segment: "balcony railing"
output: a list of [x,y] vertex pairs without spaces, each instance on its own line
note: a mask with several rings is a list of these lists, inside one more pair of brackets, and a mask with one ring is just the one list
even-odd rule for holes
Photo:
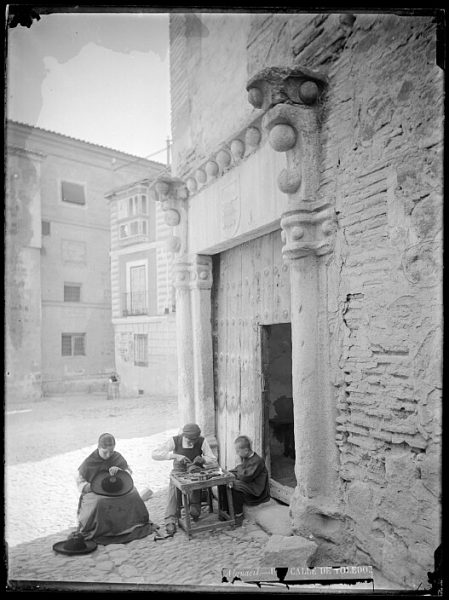
[[120,222],[118,231],[119,233],[119,241],[120,245],[125,245],[149,241],[148,228],[148,219],[144,218],[132,217]]
[[122,294],[122,316],[149,315],[148,298],[147,292],[133,292]]

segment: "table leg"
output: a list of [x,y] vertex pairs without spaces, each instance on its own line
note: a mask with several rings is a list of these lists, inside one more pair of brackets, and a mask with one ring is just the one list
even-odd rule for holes
[[213,502],[212,487],[209,487],[207,490],[208,495],[209,513],[213,513]]
[[178,489],[176,490],[177,498],[177,511],[176,515],[178,519],[178,522],[181,517],[182,499],[182,494],[180,490]]
[[231,488],[228,484],[226,487],[226,489],[229,515],[234,522],[234,527],[235,525],[235,515],[234,510],[232,493]]
[[189,540],[191,537],[191,527],[190,506],[190,498],[188,493],[183,493],[183,500],[185,512],[186,531]]

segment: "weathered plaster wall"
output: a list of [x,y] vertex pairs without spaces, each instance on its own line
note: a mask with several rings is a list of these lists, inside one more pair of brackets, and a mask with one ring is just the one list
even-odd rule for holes
[[[336,413],[335,439],[339,452],[339,488],[336,495],[342,506],[339,526],[317,519],[316,536],[335,545],[344,560],[369,563],[382,569],[389,578],[410,585],[427,584],[427,571],[433,570],[433,553],[440,541],[442,271],[441,266],[443,72],[436,64],[436,26],[432,18],[385,15],[355,15],[355,19],[326,14],[320,15],[253,15],[241,23],[240,33],[232,32],[234,40],[247,35],[246,49],[235,63],[230,59],[211,90],[204,70],[187,71],[186,96],[191,105],[182,118],[189,119],[190,137],[174,137],[178,173],[183,174],[208,154],[221,131],[224,142],[257,112],[248,110],[248,102],[222,102],[233,88],[236,98],[242,94],[241,65],[246,59],[247,79],[262,67],[300,65],[321,71],[330,78],[321,125],[321,196],[334,201],[338,225],[335,250],[327,264],[328,313],[320,315],[319,327],[327,327],[330,336],[329,361],[333,390],[330,400]],[[214,53],[229,56],[225,32],[232,26],[223,20],[219,46],[215,45]],[[194,116],[205,105],[215,108],[207,119]],[[181,42],[194,53],[198,51],[198,40]],[[213,60],[202,44],[201,65]],[[254,190],[263,197],[267,191],[254,180]],[[202,96],[189,93],[191,87],[202,88]],[[180,65],[172,63],[172,78]]]
[[243,13],[239,14],[222,13],[184,14],[172,13],[170,20],[170,36],[171,46],[170,55],[173,138],[176,142],[173,148],[173,168],[179,174],[186,165],[205,157],[231,132],[244,123],[246,118],[254,111],[247,102],[245,86],[247,78],[246,65],[242,58],[246,51],[247,32],[250,24],[250,16]]
[[41,350],[40,237],[40,194],[39,189],[40,159],[17,152],[10,152],[7,159],[7,175],[5,183],[7,201],[5,205],[5,376],[7,402],[11,403],[29,400],[39,400],[41,396],[41,379],[42,373]]
[[[7,126],[8,149],[6,203],[6,281],[7,363],[8,401],[38,399],[42,393],[87,392],[106,388],[107,375],[114,370],[114,335],[111,321],[110,242],[109,206],[104,193],[113,187],[160,171],[162,165],[27,125],[8,121]],[[61,356],[61,333],[86,333],[86,356]],[[61,199],[61,180],[77,182],[84,185],[86,202],[84,206],[68,204]],[[81,301],[64,302],[64,283],[81,283]],[[50,224],[49,234],[41,235],[42,220]]]
[[[175,397],[177,388],[176,322],[174,313],[167,316],[155,317],[146,320],[134,318],[115,325],[115,349],[116,369],[120,376],[120,395],[125,396],[137,396],[140,389],[145,396],[160,396]],[[148,334],[148,366],[135,366],[134,361],[134,334]]]

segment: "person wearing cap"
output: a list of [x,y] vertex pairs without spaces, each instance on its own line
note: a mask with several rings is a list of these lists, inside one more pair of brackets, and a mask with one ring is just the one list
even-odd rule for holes
[[[201,429],[196,423],[187,423],[182,429],[179,435],[174,436],[152,452],[152,458],[155,460],[173,460],[173,472],[187,471],[190,468],[201,467],[205,466],[210,467],[215,467],[219,465],[205,437],[201,436]],[[177,515],[177,491],[170,479],[169,485],[167,505],[165,515],[165,520],[166,530],[168,535],[173,535],[176,531]],[[193,520],[198,520],[201,512],[201,490],[196,490],[191,493],[190,504],[190,513]]]
[[80,496],[77,513],[79,525],[78,530],[86,540],[91,540],[104,545],[112,543],[124,543],[145,537],[158,528],[150,521],[148,511],[142,499],[134,486],[131,475],[132,471],[124,457],[115,450],[115,437],[108,433],[104,433],[99,438],[97,447],[82,463],[79,468],[76,480]]

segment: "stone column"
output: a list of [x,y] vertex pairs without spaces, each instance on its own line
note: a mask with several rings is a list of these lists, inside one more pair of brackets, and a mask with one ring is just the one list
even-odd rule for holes
[[194,375],[195,419],[201,428],[203,434],[208,440],[213,451],[217,454],[218,446],[215,434],[215,417],[212,340],[211,311],[212,261],[210,256],[194,255],[191,261],[191,292],[192,314],[193,357]]
[[292,371],[296,457],[295,472],[298,483],[291,502],[291,512],[295,531],[302,534],[317,533],[322,523],[322,516],[334,516],[338,513],[336,498],[338,465],[335,438],[335,409],[328,376],[329,361],[327,316],[326,258],[332,251],[336,222],[334,209],[330,201],[318,198],[319,182],[319,112],[327,82],[321,74],[299,68],[267,68],[250,79],[247,86],[250,104],[265,111],[261,125],[268,131],[269,143],[275,151],[286,153],[286,167],[278,176],[279,189],[287,195],[286,210],[281,217],[284,261],[290,266],[291,295]]
[[186,205],[189,190],[181,179],[162,175],[156,182],[154,188],[158,199],[161,203],[166,223],[173,228],[172,234],[167,243],[167,249],[174,254],[174,284],[176,291],[176,316],[178,367],[178,409],[180,425],[187,422],[196,422],[201,428],[203,434],[208,440],[213,450],[217,452],[217,443],[215,435],[215,419],[211,314],[212,263],[210,256],[192,255],[188,254],[188,211]]
[[187,254],[187,209],[185,205],[188,197],[188,192],[183,180],[169,176],[161,176],[154,184],[156,199],[161,202],[166,224],[172,227],[172,234],[167,243],[167,250],[173,253],[175,257],[173,268],[174,283],[176,294],[176,327],[178,370],[178,420],[176,424],[181,426],[185,423],[195,421],[194,369],[193,360],[192,314],[190,280],[191,268],[191,261]]

